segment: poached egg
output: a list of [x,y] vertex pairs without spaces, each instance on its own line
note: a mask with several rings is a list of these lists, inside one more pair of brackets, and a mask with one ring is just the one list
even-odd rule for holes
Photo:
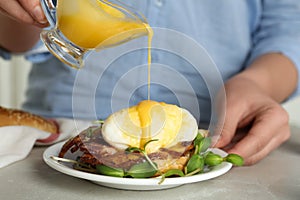
[[102,129],[102,133],[104,140],[112,146],[118,149],[125,149],[129,147],[138,147],[142,149],[144,148],[145,144],[151,140],[156,140],[147,144],[145,151],[148,153],[152,153],[157,151],[161,148],[166,148],[171,147],[181,142],[194,140],[198,131],[197,121],[188,110],[179,107],[175,105],[149,100],[145,100],[136,105],[129,108],[123,109],[110,115],[104,122]]

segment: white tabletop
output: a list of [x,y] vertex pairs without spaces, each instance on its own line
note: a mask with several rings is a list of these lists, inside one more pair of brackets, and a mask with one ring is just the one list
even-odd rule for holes
[[0,199],[27,200],[56,199],[78,199],[91,200],[95,199],[116,200],[126,200],[141,199],[145,200],[156,199],[162,200],[167,199],[175,200],[194,199],[214,199],[233,200],[237,199],[274,200],[300,200],[300,139],[299,135],[300,129],[300,117],[295,117],[300,115],[300,98],[283,106],[289,111],[291,118],[291,125],[292,135],[289,141],[272,153],[265,159],[254,166],[234,168],[227,173],[217,178],[206,181],[185,185],[171,189],[155,191],[129,191],[113,189],[100,186],[85,180],[80,179],[65,175],[47,166],[42,159],[42,154],[45,148],[41,147],[35,147],[28,158],[11,165],[0,170]]

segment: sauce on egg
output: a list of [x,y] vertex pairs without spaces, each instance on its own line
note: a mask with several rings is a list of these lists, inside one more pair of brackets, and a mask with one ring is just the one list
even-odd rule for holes
[[175,105],[167,104],[163,102],[158,102],[150,100],[144,100],[139,103],[136,107],[136,112],[138,113],[139,121],[139,125],[141,129],[140,143],[138,147],[143,148],[146,143],[152,139],[157,139],[162,140],[157,143],[161,143],[163,147],[172,140],[172,136],[174,139],[179,130],[181,125],[181,118],[182,116],[181,109]]
[[[142,131],[140,143],[140,148],[143,148],[145,144],[146,143],[150,140],[152,139],[151,132],[151,111],[154,106],[159,106],[159,103],[148,99],[148,100],[140,102],[137,106],[137,110],[140,122],[140,126]],[[150,83],[148,83],[148,87],[150,87]],[[148,68],[150,68],[149,65]],[[149,93],[149,88],[148,91]],[[150,97],[149,95],[148,98]]]
[[112,114],[104,123],[102,127],[102,133],[105,140],[107,142],[111,145],[119,149],[125,149],[128,147],[136,147],[143,148],[147,142],[153,139],[158,139],[152,142],[147,145],[146,152],[149,153],[155,152],[161,148],[167,148],[185,141],[192,141],[197,134],[198,129],[197,122],[190,112],[175,105],[149,100],[145,100],[132,107],[123,109]]

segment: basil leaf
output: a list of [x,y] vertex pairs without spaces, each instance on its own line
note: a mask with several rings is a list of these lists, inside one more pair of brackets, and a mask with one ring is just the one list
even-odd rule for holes
[[198,154],[194,154],[189,160],[186,166],[186,173],[188,174],[196,170],[198,170],[202,171],[204,167],[204,160],[202,156]]
[[130,176],[134,178],[146,178],[154,176],[158,170],[153,167],[149,162],[144,162],[134,165],[127,171],[126,176]]
[[96,168],[97,172],[104,175],[118,177],[124,177],[125,174],[124,173],[123,169],[119,168],[114,168],[104,165],[97,165]]
[[165,173],[163,175],[164,177],[177,176],[183,177],[184,175],[183,171],[179,169],[173,169],[169,170]]
[[201,133],[198,133],[195,139],[194,140],[195,151],[194,154],[198,154],[202,152],[204,152],[210,147],[211,143],[211,138],[203,137]]
[[170,170],[169,170],[165,173],[163,174],[160,182],[159,183],[159,184],[163,183],[166,177],[174,176],[178,176],[182,177],[185,176],[182,170],[178,169],[172,169]]
[[203,138],[199,144],[199,152],[201,153],[207,151],[208,147],[209,148],[211,144],[211,138]]
[[195,139],[194,140],[194,146],[200,145],[199,144],[204,137],[203,137],[201,133],[198,133]]

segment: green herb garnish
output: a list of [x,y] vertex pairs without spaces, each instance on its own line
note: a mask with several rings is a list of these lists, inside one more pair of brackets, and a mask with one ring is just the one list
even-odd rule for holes
[[138,152],[143,154],[145,158],[153,168],[157,171],[158,171],[158,168],[157,167],[148,156],[146,152],[146,148],[149,143],[153,142],[158,141],[158,139],[154,139],[152,140],[148,140],[150,141],[146,142],[143,148],[143,149],[136,147],[129,147],[124,151],[132,153],[133,152]]

